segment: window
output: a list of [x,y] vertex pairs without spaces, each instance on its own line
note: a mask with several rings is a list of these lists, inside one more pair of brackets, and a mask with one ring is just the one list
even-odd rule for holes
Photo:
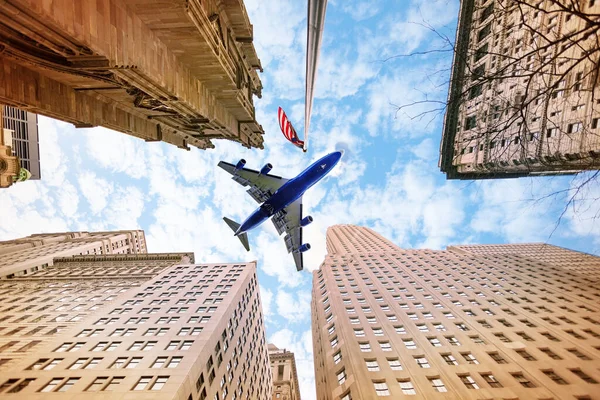
[[339,351],[334,354],[333,359],[335,364],[338,364],[342,359],[341,351]]
[[379,366],[376,360],[365,360],[367,368],[370,371],[380,371]]
[[567,349],[570,353],[574,355],[580,359],[585,360],[591,360],[591,358],[577,349],[573,348],[571,349]]
[[511,340],[503,334],[501,333],[495,333],[494,336],[496,336],[500,341],[508,343],[512,342],[512,340]]
[[331,339],[330,343],[332,348],[335,348],[338,344],[338,340],[337,336],[332,339]]
[[172,357],[168,364],[165,366],[168,368],[176,368],[180,363],[183,357]]
[[455,346],[459,346],[461,345],[457,338],[452,336],[448,337],[446,337],[446,338],[451,345]]
[[515,379],[515,380],[523,386],[527,388],[534,388],[537,386],[529,380],[523,373],[511,373],[511,374]]
[[482,378],[490,385],[490,387],[496,388],[500,388],[504,386],[491,374],[489,373],[481,373]]
[[597,384],[598,382],[596,380],[585,373],[580,369],[576,368],[578,369],[569,369],[571,372],[586,382],[592,384]]
[[440,323],[434,323],[433,326],[434,326],[436,330],[441,332],[446,331],[446,329],[444,325]]
[[342,369],[339,373],[338,371],[337,377],[339,385],[342,385],[346,380],[346,376],[345,369]]
[[397,334],[405,334],[407,333],[404,327],[405,326],[396,326],[394,327]]
[[556,383],[560,385],[565,385],[569,383],[565,380],[555,372],[552,370],[542,370],[542,371],[545,375],[551,379]]
[[[22,380],[19,383],[13,387],[6,393],[17,393],[21,391],[28,386],[31,382],[35,381],[35,378],[27,378]],[[2,387],[0,387],[0,392],[2,391]],[[75,378],[78,379],[80,378]]]
[[361,328],[357,329],[354,329],[354,333],[356,337],[364,337],[365,335],[364,330]]
[[470,364],[479,364],[479,363],[475,356],[471,353],[463,353],[462,355],[465,360]]
[[534,357],[525,350],[521,349],[515,351],[518,354],[526,360],[529,361],[536,361],[536,358]]
[[463,323],[457,323],[455,324],[459,330],[463,331],[467,331],[470,329]]
[[411,381],[409,380],[399,380],[398,382],[402,391],[403,395],[416,395],[416,391]]
[[359,343],[360,349],[363,352],[370,352],[371,350],[370,343],[366,342],[368,343]]
[[142,376],[144,377],[141,377],[133,388],[132,390],[144,390],[152,380],[152,377],[146,376]]
[[375,336],[384,336],[384,334],[382,328],[373,328],[373,332]]
[[392,351],[391,344],[388,342],[379,342],[380,346],[382,351]]
[[449,365],[458,365],[458,363],[455,357],[451,354],[441,354],[441,355],[445,362]]
[[401,364],[397,358],[392,358],[394,359],[387,359],[390,367],[393,370],[401,370],[403,369]]
[[459,375],[459,377],[465,386],[469,389],[479,389],[479,387],[472,377],[471,376],[467,374],[468,375]]
[[49,392],[54,391],[59,384],[63,381],[63,378],[54,378],[44,386],[40,391],[41,392]]
[[487,354],[497,363],[500,364],[505,364],[508,362],[497,352],[491,352]]
[[441,343],[438,338],[433,337],[432,338],[428,338],[428,340],[431,344],[432,346],[436,347],[440,347],[442,346]]
[[90,392],[94,392],[101,391],[104,386],[107,382],[108,381],[108,377],[98,377],[84,390]]
[[151,368],[162,368],[165,364],[167,360],[168,357],[164,356],[166,357],[157,357],[154,362],[151,366]]
[[549,357],[556,360],[562,360],[562,357],[561,357],[548,348],[539,348],[540,351],[544,353]]
[[389,396],[390,394],[386,383],[384,382],[373,382],[374,384],[374,386],[377,396]]
[[123,381],[124,377],[115,377],[111,378],[108,384],[104,387],[103,391],[111,391]]
[[438,377],[434,378],[428,378],[431,384],[435,391],[440,392],[447,392],[447,390],[442,380]]
[[403,342],[407,349],[415,349],[417,348],[415,342],[411,339],[404,339]]
[[425,357],[416,357],[414,358],[417,364],[420,368],[430,368],[430,365]]

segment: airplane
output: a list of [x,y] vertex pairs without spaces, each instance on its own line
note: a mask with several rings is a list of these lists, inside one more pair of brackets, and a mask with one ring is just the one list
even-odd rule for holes
[[302,195],[332,170],[339,161],[343,154],[343,150],[328,154],[315,162],[297,176],[289,180],[278,176],[269,174],[273,167],[269,162],[259,171],[245,168],[246,161],[242,158],[236,165],[222,161],[217,165],[231,174],[233,180],[245,187],[250,186],[247,191],[250,195],[260,206],[241,224],[226,217],[222,218],[234,232],[234,236],[238,237],[246,250],[250,250],[247,233],[261,224],[270,217],[279,235],[286,231],[284,238],[288,253],[292,253],[297,270],[301,271],[303,267],[303,253],[311,249],[310,243],[302,243],[302,228],[314,221],[311,215],[302,218]]

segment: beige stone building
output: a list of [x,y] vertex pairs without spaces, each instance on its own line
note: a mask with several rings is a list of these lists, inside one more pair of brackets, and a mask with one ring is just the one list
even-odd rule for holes
[[163,141],[187,150],[192,146],[202,149],[214,147],[212,139],[229,139],[249,148],[263,148],[263,129],[255,118],[253,95],[261,96],[262,84],[258,74],[262,67],[253,44],[253,29],[242,1],[201,0],[105,0],[91,1],[69,0],[58,3],[35,0],[8,0],[0,2],[0,87],[0,102],[71,123],[82,128],[101,126],[149,141]]
[[[313,273],[312,322],[317,398],[321,400],[375,399],[379,397],[429,399],[597,399],[600,379],[600,326],[599,297],[600,259],[561,248],[537,244],[482,246],[453,246],[444,251],[401,249],[369,229],[350,225],[338,225],[329,228],[327,234],[327,256],[320,268]],[[583,257],[586,261],[581,273],[579,262]]]
[[558,0],[466,0],[461,2],[452,72],[440,152],[439,166],[449,179],[507,178],[524,176],[575,173],[583,170],[600,168],[600,110],[597,66],[600,55],[598,40],[598,23],[595,16],[600,12],[600,2],[592,1],[565,2]]
[[23,276],[51,266],[55,257],[67,257],[77,255],[137,254],[147,253],[144,231],[140,230],[127,230],[123,231],[93,232],[72,232],[36,234],[23,238],[5,241],[0,241],[0,280],[17,276]]
[[82,255],[66,258],[56,258],[52,266],[28,275],[0,281],[0,397],[34,399],[155,399],[204,400],[265,399],[271,395],[271,379],[255,263],[219,264],[194,264],[193,253],[130,254]]
[[301,400],[300,394],[295,360],[294,353],[284,349],[280,349],[273,344],[268,344],[269,357],[271,369],[273,390],[272,391],[272,398],[284,400]]

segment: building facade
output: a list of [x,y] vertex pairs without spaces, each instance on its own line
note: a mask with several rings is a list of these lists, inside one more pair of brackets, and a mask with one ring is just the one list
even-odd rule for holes
[[3,109],[1,113],[2,124],[2,128],[11,131],[12,141],[12,150],[14,155],[18,157],[21,167],[26,169],[32,174],[28,179],[41,180],[40,159],[39,144],[38,121],[37,115],[33,113],[8,106],[2,106]]
[[261,96],[262,84],[258,74],[262,67],[253,45],[253,29],[242,1],[201,0],[105,0],[83,3],[78,0],[62,1],[60,7],[36,0],[7,0],[0,4],[0,73],[0,102],[71,123],[82,128],[101,126],[128,134],[148,141],[163,141],[187,150],[192,146],[202,149],[214,147],[212,139],[229,139],[249,148],[263,148],[263,129],[255,118],[253,96]]
[[[444,251],[401,249],[369,229],[348,225],[329,227],[327,234],[327,257],[319,269],[313,273],[312,324],[317,400],[395,398],[504,399],[591,399],[597,396],[600,379],[600,336],[599,297],[600,259],[552,246],[533,245],[453,246]],[[588,260],[579,272],[579,258]]]
[[0,279],[4,279],[27,275],[52,265],[54,258],[78,255],[136,254],[147,253],[144,230],[126,230],[124,231],[90,232],[72,232],[36,234],[23,238],[5,241],[0,241]]
[[572,2],[567,8],[561,0],[467,0],[461,2],[451,79],[441,145],[439,166],[449,179],[478,179],[573,173],[584,170],[600,168],[600,104],[597,100],[599,93],[596,60],[600,51],[597,40],[598,25],[593,16],[600,12],[600,3],[595,1]]
[[268,348],[271,370],[273,386],[272,399],[291,400],[301,400],[300,394],[294,353],[283,349],[279,349],[273,344],[268,344]]
[[0,396],[9,398],[11,394],[29,399],[65,398],[128,399],[227,400],[269,398],[271,391],[271,377],[257,281],[255,263],[223,264],[194,264],[193,254],[182,253],[166,254],[147,254],[80,255],[68,258],[56,258],[52,267],[21,277],[0,281],[0,377]]

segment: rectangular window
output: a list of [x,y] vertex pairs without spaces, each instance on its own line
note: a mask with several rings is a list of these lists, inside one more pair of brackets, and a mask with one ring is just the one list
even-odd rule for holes
[[420,368],[430,368],[430,365],[425,357],[416,357],[414,358],[417,364]]
[[586,382],[592,384],[597,384],[598,382],[596,380],[585,373],[580,369],[576,368],[578,369],[569,369],[571,372]]
[[517,350],[516,349],[517,354],[518,354],[526,360],[529,361],[536,361],[535,357],[534,357],[525,350],[521,349]]
[[490,387],[496,388],[500,388],[504,386],[491,374],[489,373],[483,373],[481,374],[480,374],[485,381],[490,385]]
[[416,391],[411,381],[409,380],[399,380],[398,382],[402,391],[403,395],[416,395]]
[[469,389],[479,389],[479,387],[475,381],[470,375],[466,374],[467,375],[459,375],[459,377],[465,386]]
[[390,394],[386,383],[384,382],[373,382],[374,384],[374,386],[377,396],[389,396]]
[[555,372],[552,370],[542,370],[543,373],[552,380],[556,383],[560,385],[565,385],[569,383],[565,380]]
[[497,363],[500,364],[505,364],[508,362],[497,352],[491,352],[487,354]]
[[388,361],[389,365],[392,370],[401,370],[403,369],[401,364],[397,358],[392,358],[394,359],[388,359]]
[[339,373],[338,371],[337,377],[339,385],[342,385],[346,380],[346,376],[345,369],[342,369]]
[[475,356],[471,353],[462,353],[463,358],[470,364],[479,364],[479,363]]
[[540,351],[544,353],[549,357],[556,360],[562,360],[562,357],[561,357],[557,354],[548,348],[539,348]]
[[54,378],[38,391],[41,392],[50,392],[54,391],[57,387],[63,380],[63,378]]
[[441,355],[445,362],[449,365],[458,365],[458,363],[455,357],[451,354],[441,354]]
[[436,378],[428,378],[431,384],[435,391],[440,392],[447,392],[447,390],[442,380],[438,377]]
[[141,377],[133,388],[132,390],[145,390],[150,383],[152,379],[152,377],[150,376],[144,376],[142,377]]
[[522,373],[511,373],[511,374],[515,379],[515,380],[523,386],[527,388],[534,388],[537,386],[532,382]]

